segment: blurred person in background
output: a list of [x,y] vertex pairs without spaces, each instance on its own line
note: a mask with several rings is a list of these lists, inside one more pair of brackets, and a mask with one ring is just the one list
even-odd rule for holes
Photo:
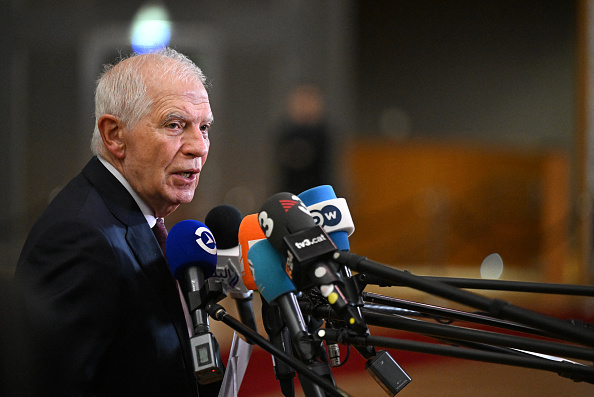
[[333,155],[331,139],[329,128],[326,118],[324,98],[321,89],[316,85],[309,83],[304,83],[296,86],[289,94],[285,116],[278,129],[275,148],[276,162],[278,173],[278,188],[282,191],[298,194],[308,189],[325,184],[332,184],[332,161]]

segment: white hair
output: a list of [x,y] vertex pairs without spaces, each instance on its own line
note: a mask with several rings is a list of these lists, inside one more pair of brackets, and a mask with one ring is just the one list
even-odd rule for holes
[[201,69],[185,55],[171,48],[164,48],[148,54],[133,55],[114,65],[105,65],[104,70],[98,80],[95,95],[95,126],[91,141],[91,149],[95,155],[104,154],[105,148],[98,127],[98,119],[105,114],[109,114],[119,117],[128,129],[133,128],[139,120],[146,116],[151,110],[153,103],[153,98],[148,94],[145,79],[148,70],[143,66],[150,64],[150,73],[159,76],[167,75],[172,79],[187,82],[197,79],[207,88],[206,79]]

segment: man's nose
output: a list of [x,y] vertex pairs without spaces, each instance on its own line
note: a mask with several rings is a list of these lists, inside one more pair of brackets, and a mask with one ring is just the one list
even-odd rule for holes
[[202,157],[208,155],[209,145],[209,141],[207,136],[203,132],[199,126],[188,130],[184,138],[184,142],[182,148],[185,154],[194,157]]

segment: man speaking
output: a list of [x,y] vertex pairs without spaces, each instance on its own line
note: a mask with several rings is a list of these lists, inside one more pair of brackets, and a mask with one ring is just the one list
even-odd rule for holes
[[44,395],[111,396],[194,396],[198,394],[189,347],[189,334],[178,287],[168,268],[164,254],[152,228],[171,213],[181,204],[191,202],[209,151],[209,132],[213,119],[203,72],[184,55],[171,49],[164,49],[154,53],[132,56],[105,70],[98,82],[95,99],[96,122],[91,145],[95,155],[78,175],[53,200],[31,230],[20,256],[15,276],[25,300],[28,317],[34,331],[32,347],[36,373],[32,374]]

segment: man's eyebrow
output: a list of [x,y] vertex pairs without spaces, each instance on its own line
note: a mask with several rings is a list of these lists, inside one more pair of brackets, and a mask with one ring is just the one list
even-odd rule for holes
[[[168,114],[163,120],[162,125],[166,125],[169,121],[174,120],[181,120],[187,122],[191,121],[191,119],[185,114],[177,112],[175,112]],[[215,119],[211,116],[209,116],[204,122],[208,124],[213,124]]]
[[174,112],[169,114],[163,119],[162,124],[162,125],[166,125],[169,121],[174,120],[178,120],[187,121],[188,119],[186,115],[176,112]]

